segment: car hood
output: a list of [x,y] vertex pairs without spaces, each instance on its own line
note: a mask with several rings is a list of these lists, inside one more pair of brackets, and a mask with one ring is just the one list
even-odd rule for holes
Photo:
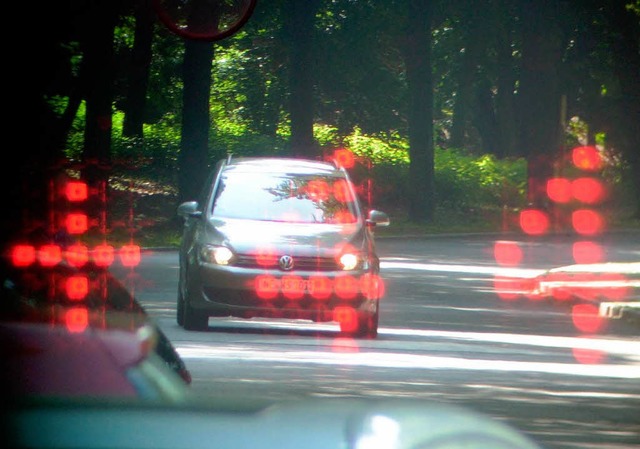
[[343,251],[348,245],[358,250],[364,247],[366,236],[366,230],[363,223],[337,224],[295,223],[232,219],[211,219],[207,228],[207,241],[214,243],[225,244],[238,253],[250,254],[263,251],[284,252],[293,255],[332,255]]

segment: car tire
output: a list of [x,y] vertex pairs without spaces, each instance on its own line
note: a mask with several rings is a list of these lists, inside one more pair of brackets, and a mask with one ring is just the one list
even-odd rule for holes
[[184,305],[184,309],[183,326],[186,330],[199,331],[206,330],[208,327],[208,315],[198,311],[189,306],[188,301],[185,301]]
[[185,310],[184,297],[182,293],[182,290],[179,286],[178,291],[177,299],[176,316],[177,324],[180,326],[184,326],[184,318]]

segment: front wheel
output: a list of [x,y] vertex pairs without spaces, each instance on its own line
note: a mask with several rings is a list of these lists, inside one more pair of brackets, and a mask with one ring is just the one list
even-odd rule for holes
[[184,309],[185,311],[184,298],[182,292],[182,290],[179,286],[178,291],[177,303],[176,312],[176,316],[177,324],[180,326],[184,326]]
[[188,301],[184,302],[183,326],[186,330],[199,331],[206,330],[208,327],[208,315],[192,308],[188,303]]

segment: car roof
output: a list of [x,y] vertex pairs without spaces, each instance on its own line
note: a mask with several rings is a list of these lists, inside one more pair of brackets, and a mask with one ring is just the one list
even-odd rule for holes
[[279,173],[286,174],[313,174],[320,175],[322,174],[334,176],[344,172],[333,163],[325,161],[296,158],[278,157],[240,157],[228,159],[225,164],[225,170],[231,170],[243,172]]

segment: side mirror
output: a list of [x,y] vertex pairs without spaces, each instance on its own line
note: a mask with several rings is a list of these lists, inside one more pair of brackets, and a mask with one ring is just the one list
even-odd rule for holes
[[366,221],[367,225],[372,226],[382,226],[384,227],[389,225],[390,221],[389,216],[385,213],[381,211],[375,210],[371,210]]
[[202,211],[198,210],[198,203],[195,201],[190,201],[182,203],[178,206],[177,211],[178,215],[184,218],[192,217],[196,218],[202,216]]

